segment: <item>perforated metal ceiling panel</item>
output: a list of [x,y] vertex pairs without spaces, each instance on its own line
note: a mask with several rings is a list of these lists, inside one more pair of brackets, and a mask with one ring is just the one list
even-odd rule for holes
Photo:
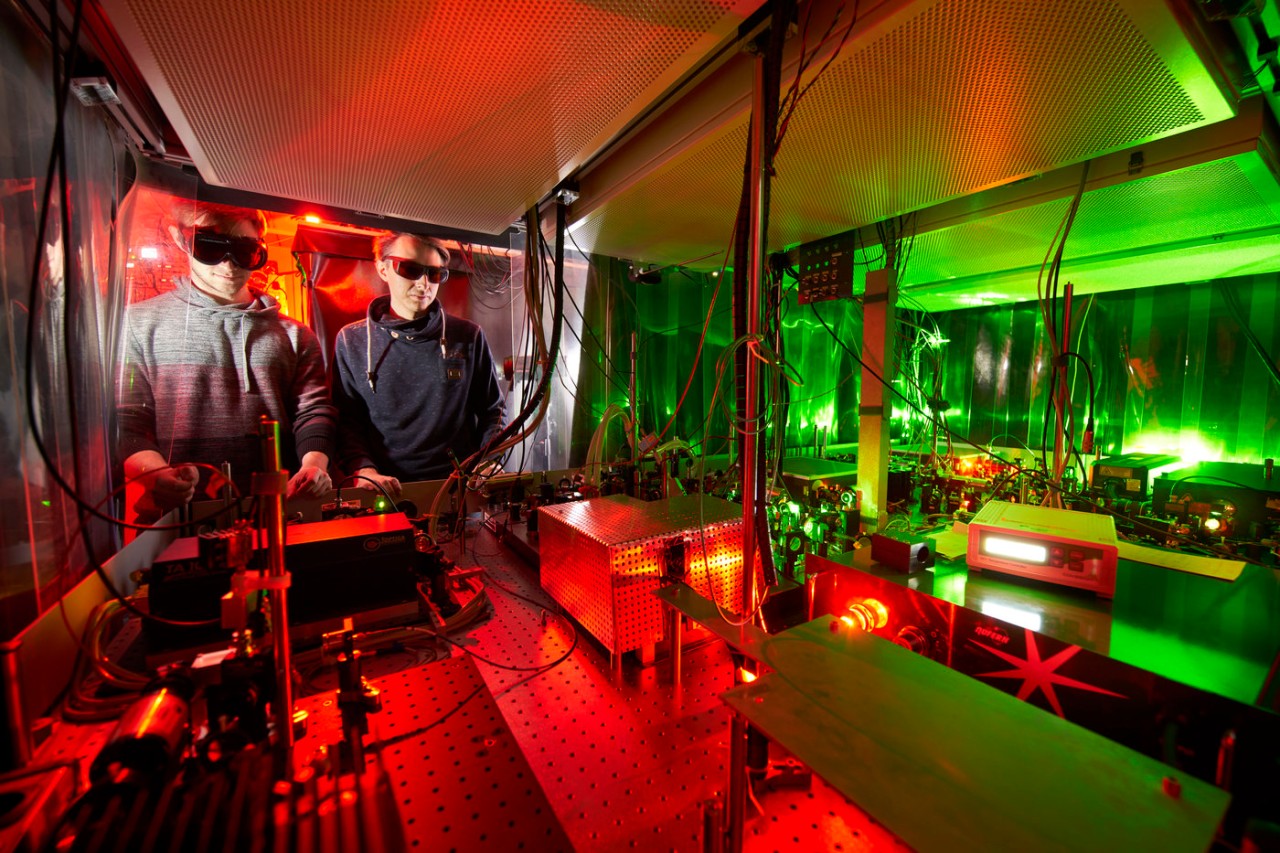
[[735,31],[756,0],[538,0],[490,4],[451,0],[427,3],[357,0],[103,0],[106,12],[207,182],[308,202],[490,233],[502,231]]
[[[769,247],[782,248],[964,196],[993,186],[1230,117],[1231,109],[1217,84],[1198,29],[1188,23],[1187,10],[1180,2],[1125,2],[1121,0],[942,0],[878,5],[901,7],[890,24],[857,29],[828,71],[808,93],[792,121],[776,163]],[[585,175],[575,236],[586,249],[616,256],[673,264],[723,247],[728,241],[740,185],[746,144],[746,106],[665,162],[637,175],[624,189],[600,187]]]

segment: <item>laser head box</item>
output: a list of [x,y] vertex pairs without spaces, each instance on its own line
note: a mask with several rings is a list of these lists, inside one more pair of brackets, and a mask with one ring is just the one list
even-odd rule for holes
[[970,570],[999,572],[1087,590],[1108,598],[1114,596],[1118,550],[1113,517],[1106,515],[991,500],[968,525],[967,563]]

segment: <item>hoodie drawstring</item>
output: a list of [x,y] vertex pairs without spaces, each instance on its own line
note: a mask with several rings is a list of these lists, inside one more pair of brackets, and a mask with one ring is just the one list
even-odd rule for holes
[[252,377],[250,369],[250,359],[248,343],[249,334],[245,327],[245,317],[241,316],[239,320],[240,342],[240,362],[242,366],[242,383],[243,389],[246,394],[252,393]]
[[[187,320],[189,325],[191,308],[222,324],[222,328],[227,331],[227,338],[238,336],[238,372],[244,394],[255,393],[255,382],[250,361],[250,340],[253,324],[258,317],[275,318],[279,316],[279,304],[271,296],[250,288],[251,301],[247,304],[228,306],[217,304],[193,285],[189,279],[184,277],[177,280],[175,287],[179,298],[186,304]],[[231,321],[238,324],[238,334],[230,331],[228,325]],[[184,348],[188,336],[184,328]]]
[[[374,325],[371,314],[372,308],[372,303],[365,319],[366,329],[366,376],[371,392],[376,395],[377,373],[372,355],[372,339],[374,331]],[[441,314],[441,331],[439,342],[442,360],[447,357],[447,315],[441,304],[439,310]],[[394,343],[395,335],[388,332],[392,339],[387,346],[388,350]],[[382,355],[385,356],[385,348]],[[379,362],[383,361],[381,356]]]

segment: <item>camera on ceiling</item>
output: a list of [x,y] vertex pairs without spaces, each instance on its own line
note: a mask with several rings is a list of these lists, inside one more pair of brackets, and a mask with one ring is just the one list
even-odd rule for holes
[[630,264],[628,272],[628,277],[632,282],[644,284],[656,284],[661,282],[662,278],[662,272],[661,268],[655,267],[646,267],[642,265],[638,267],[634,264]]

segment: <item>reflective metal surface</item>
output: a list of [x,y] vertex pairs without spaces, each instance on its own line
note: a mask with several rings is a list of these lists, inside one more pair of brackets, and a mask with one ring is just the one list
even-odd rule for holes
[[661,640],[662,614],[654,593],[673,560],[679,561],[678,570],[701,595],[712,596],[724,607],[737,611],[741,605],[741,509],[736,505],[711,497],[688,496],[650,502],[618,495],[540,508],[541,586],[611,652],[624,653]]
[[[465,655],[411,668],[374,680],[382,701],[382,710],[369,716],[370,734],[366,748],[382,766],[391,781],[409,847],[429,850],[510,851],[524,844],[538,850],[569,851],[572,847],[491,694],[474,660]],[[297,742],[296,753],[302,760],[318,747],[339,740],[343,723],[331,692],[301,700],[298,707],[309,712],[308,734]]]
[[[569,660],[539,677],[480,664],[480,671],[576,850],[649,849],[703,851],[702,804],[725,790],[729,712],[718,696],[733,685],[731,658],[721,642],[704,643],[685,651],[683,683],[674,689],[665,666],[643,667],[625,656],[620,674],[612,674],[608,651],[583,634]],[[556,660],[568,647],[572,637],[559,619],[543,619],[539,606],[510,595],[506,590],[552,605],[534,577],[485,533],[464,556],[447,549],[461,566],[483,566],[494,608],[493,618],[467,631],[468,647],[491,660],[508,665],[533,666]],[[816,781],[810,790],[774,791],[757,797],[767,813],[747,820],[745,837],[747,851],[813,850],[900,849],[892,835],[824,783]]]
[[[1096,441],[1102,455],[1144,452],[1177,454],[1185,465],[1209,461],[1262,462],[1263,458],[1280,456],[1280,430],[1269,427],[1280,413],[1280,398],[1259,357],[1248,344],[1214,283],[1198,283],[1103,294],[1076,302],[1080,335],[1074,347],[1092,366],[1097,414]],[[1034,301],[1018,305],[984,307],[935,315],[946,343],[944,394],[953,407],[947,414],[950,428],[976,442],[1018,443],[1041,447],[1049,364],[1043,330]],[[1274,274],[1235,278],[1220,283],[1235,290],[1255,333],[1272,353],[1280,339],[1280,294]],[[1073,371],[1074,397],[1082,403],[1090,392],[1087,374]]]
[[[0,9],[0,52],[6,85],[0,90],[0,108],[8,119],[4,156],[0,160],[0,363],[0,636],[10,638],[52,605],[88,571],[75,505],[55,483],[38,451],[27,408],[27,345],[32,347],[31,379],[36,428],[59,472],[91,505],[100,503],[111,489],[113,366],[123,300],[120,290],[108,285],[119,277],[112,245],[125,157],[122,139],[107,122],[104,113],[70,98],[64,119],[66,184],[45,185],[55,138],[53,62],[48,44],[16,5]],[[115,547],[113,532],[104,522],[88,522],[89,541],[99,559],[106,559]]]
[[[1273,618],[1279,604],[1280,580],[1270,568],[1249,566],[1236,583],[1121,561],[1114,601],[1029,580],[968,572],[962,565],[943,562],[921,575],[905,576],[869,563],[863,551],[854,556],[855,569],[815,555],[809,561],[813,615],[830,614],[969,677],[973,683],[1014,696],[1048,716],[1056,716],[1162,762],[1184,775],[1221,785],[1234,793],[1227,824],[1236,834],[1246,818],[1268,808],[1275,756],[1280,753],[1280,717],[1259,699],[1270,663],[1280,647],[1280,627]],[[1234,757],[1224,763],[1223,743],[1235,744]]]
[[1280,642],[1280,624],[1273,616],[1280,611],[1280,580],[1272,569],[1247,564],[1239,580],[1229,582],[1122,560],[1118,568],[1115,598],[1109,602],[1090,593],[1017,578],[970,572],[959,562],[942,560],[925,574],[906,576],[870,564],[864,556],[829,561],[818,557],[814,565],[854,564],[880,583],[900,587],[1015,625],[1188,685],[1252,705]]

